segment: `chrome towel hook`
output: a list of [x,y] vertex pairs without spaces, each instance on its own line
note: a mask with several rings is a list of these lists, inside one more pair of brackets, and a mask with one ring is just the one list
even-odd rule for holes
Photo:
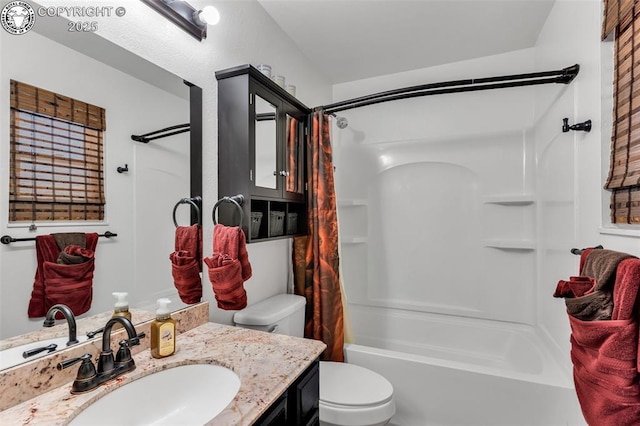
[[242,206],[244,203],[244,197],[241,193],[233,196],[226,196],[218,200],[214,206],[212,213],[213,223],[217,225],[218,223],[215,216],[215,213],[219,205],[224,202],[228,202],[234,204],[239,211],[240,214],[239,227],[242,227],[243,221],[243,210]]

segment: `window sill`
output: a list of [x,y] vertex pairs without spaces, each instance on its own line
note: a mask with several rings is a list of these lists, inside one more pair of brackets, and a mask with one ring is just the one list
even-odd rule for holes
[[[59,221],[57,222],[35,222],[37,229],[43,228],[45,229],[49,228],[64,227],[89,227],[87,226],[96,227],[109,226],[109,223],[105,221],[71,221],[65,222]],[[6,225],[7,228],[16,229],[28,229],[33,223],[17,223],[13,222]]]
[[636,237],[640,238],[640,227],[631,225],[628,226],[633,226],[633,228],[629,227],[630,228],[616,227],[611,226],[605,227],[599,227],[599,233],[601,234],[622,236],[631,237]]

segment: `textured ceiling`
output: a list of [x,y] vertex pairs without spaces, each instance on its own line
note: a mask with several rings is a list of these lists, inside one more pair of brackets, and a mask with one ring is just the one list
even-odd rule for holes
[[302,51],[333,84],[454,62],[532,47],[553,5],[555,0],[257,0],[283,30],[295,41]]

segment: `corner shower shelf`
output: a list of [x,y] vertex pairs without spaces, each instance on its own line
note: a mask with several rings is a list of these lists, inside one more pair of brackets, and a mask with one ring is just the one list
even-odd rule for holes
[[501,249],[506,250],[519,250],[530,251],[535,250],[535,241],[528,239],[490,239],[488,240],[484,240],[484,245],[485,247]]
[[531,205],[535,203],[533,195],[529,194],[505,194],[501,195],[484,196],[483,203],[488,204],[496,204],[508,206],[519,206]]

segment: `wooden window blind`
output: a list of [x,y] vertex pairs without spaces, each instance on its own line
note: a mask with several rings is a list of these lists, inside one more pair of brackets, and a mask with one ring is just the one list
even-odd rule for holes
[[69,221],[104,220],[104,208],[103,133],[105,129],[105,109],[17,81],[11,80],[10,120],[10,175],[9,220],[13,222],[30,221]]
[[[603,37],[609,36],[607,31],[615,30],[615,60],[613,128],[611,148],[610,169],[605,188],[611,190],[611,223],[640,224],[640,50],[640,3],[636,0],[607,0],[603,28]],[[607,28],[613,26],[612,30]]]

